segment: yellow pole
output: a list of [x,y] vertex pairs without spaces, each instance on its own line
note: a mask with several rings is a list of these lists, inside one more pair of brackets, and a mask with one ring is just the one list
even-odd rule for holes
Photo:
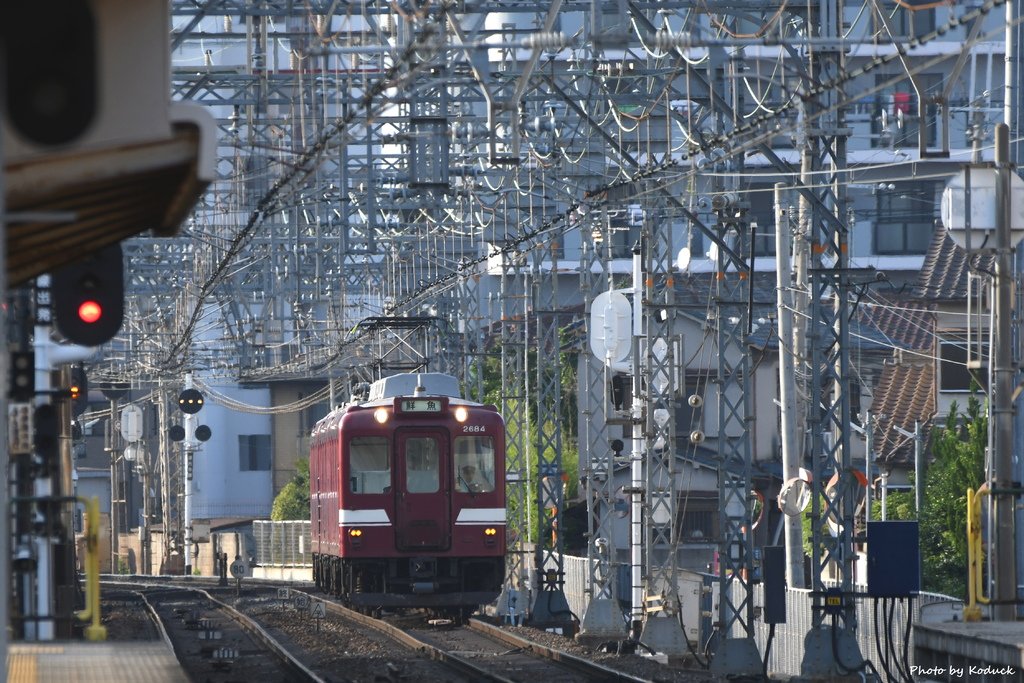
[[86,605],[84,610],[76,612],[76,616],[83,621],[89,621],[93,622],[85,629],[86,639],[92,641],[102,641],[106,639],[107,629],[101,625],[100,604],[100,592],[99,577],[100,573],[99,552],[99,498],[93,497],[88,499],[78,498],[85,504],[87,518],[85,538],[86,542],[86,556],[84,564],[86,575]]
[[978,492],[968,488],[967,495],[968,588],[968,601],[964,609],[964,621],[981,621],[982,614],[980,604],[989,604],[990,600],[985,594],[983,576],[984,549],[982,541],[981,528],[981,504],[983,497],[990,494],[986,484],[978,488]]

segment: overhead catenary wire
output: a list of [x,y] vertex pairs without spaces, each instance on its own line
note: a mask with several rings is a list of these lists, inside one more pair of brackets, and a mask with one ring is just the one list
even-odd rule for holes
[[290,403],[273,406],[256,406],[231,397],[221,392],[200,378],[194,376],[193,384],[211,401],[237,412],[266,415],[286,414],[300,412],[324,401],[330,397],[332,390],[331,383],[307,396]]

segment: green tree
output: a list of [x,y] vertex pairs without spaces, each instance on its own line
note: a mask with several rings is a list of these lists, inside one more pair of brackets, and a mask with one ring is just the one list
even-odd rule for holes
[[299,459],[296,463],[296,474],[292,481],[285,485],[274,500],[271,512],[271,519],[275,521],[290,520],[310,520],[309,459]]
[[[561,462],[565,480],[564,502],[576,496],[578,486],[579,456],[577,442],[576,395],[577,391],[576,378],[577,351],[561,351],[560,364],[561,372],[560,379],[562,400],[559,407],[559,419],[562,447]],[[529,488],[533,496],[524,503],[532,509],[528,517],[532,522],[532,528],[527,530],[530,542],[550,542],[551,536],[550,520],[539,516],[535,511],[537,504],[538,459],[536,446],[538,439],[537,428],[550,430],[555,427],[550,423],[539,427],[536,401],[528,401],[525,407],[526,421],[522,437],[526,451],[525,464],[529,481],[534,482]],[[501,408],[501,361],[496,349],[484,360],[483,377],[485,400]],[[527,362],[531,372],[530,387],[535,387],[536,349],[530,349]],[[507,503],[513,516],[518,514],[515,500],[509,499]],[[507,460],[515,457],[511,444],[506,444],[510,450],[506,455]],[[553,455],[548,452],[546,459],[551,460]],[[505,415],[507,421],[511,416]]]
[[961,419],[955,403],[951,408],[945,427],[933,431],[932,462],[925,477],[925,493],[920,524],[924,589],[966,598],[967,551],[966,524],[967,517],[966,498],[968,488],[977,489],[985,480],[984,456],[988,438],[988,417],[983,414],[981,402],[973,396],[968,399],[966,415]]

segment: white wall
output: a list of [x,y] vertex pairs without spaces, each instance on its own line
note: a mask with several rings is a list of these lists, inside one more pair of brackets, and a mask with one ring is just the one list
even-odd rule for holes
[[[268,517],[273,500],[272,485],[272,470],[260,471],[240,471],[238,435],[272,434],[270,416],[232,411],[217,404],[207,395],[204,408],[198,413],[199,423],[207,425],[212,429],[212,437],[194,454],[193,503],[193,518],[251,517]],[[271,403],[269,389],[241,389],[236,386],[212,386],[217,391],[249,405],[267,406]]]

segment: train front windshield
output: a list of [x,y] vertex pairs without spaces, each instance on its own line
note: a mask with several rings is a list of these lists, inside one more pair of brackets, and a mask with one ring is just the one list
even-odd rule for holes
[[406,484],[408,493],[434,493],[438,491],[440,486],[438,444],[437,440],[432,437],[413,437],[405,440]]
[[349,443],[349,467],[350,485],[352,493],[382,493],[391,487],[391,470],[387,439],[383,437],[353,437]]
[[494,491],[495,478],[495,452],[493,439],[489,436],[461,436],[456,438],[454,443],[455,461],[455,490],[474,493]]

